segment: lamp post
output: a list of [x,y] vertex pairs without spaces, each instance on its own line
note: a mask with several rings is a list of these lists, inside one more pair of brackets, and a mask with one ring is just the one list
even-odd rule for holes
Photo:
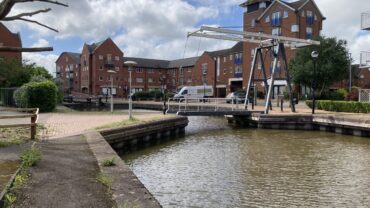
[[311,55],[314,65],[313,77],[312,82],[312,96],[313,100],[312,105],[312,114],[315,114],[315,91],[317,82],[316,79],[316,67],[317,61],[319,54],[317,51],[312,51]]
[[349,65],[349,92],[353,91],[352,90],[352,72],[351,59],[352,61],[351,53],[349,53],[350,64]]
[[163,99],[163,112],[164,116],[166,113],[166,109],[167,111],[166,106],[166,85],[165,87],[166,83],[166,76],[163,74],[160,78],[161,83],[162,87]]
[[137,63],[133,61],[127,61],[123,63],[127,66],[128,66],[129,76],[129,119],[132,119],[132,103],[131,90],[132,78],[131,73],[133,69],[133,67],[137,65]]
[[114,109],[113,96],[113,74],[117,73],[113,70],[109,70],[106,72],[110,73],[111,86],[110,91],[110,96],[111,94],[110,101],[110,110],[112,114]]

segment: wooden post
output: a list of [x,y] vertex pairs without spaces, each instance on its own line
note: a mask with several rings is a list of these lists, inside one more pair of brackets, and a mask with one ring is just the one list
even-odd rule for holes
[[36,125],[37,116],[35,113],[34,116],[31,117],[31,140],[35,140],[36,136],[36,131],[37,125],[36,127],[37,123]]

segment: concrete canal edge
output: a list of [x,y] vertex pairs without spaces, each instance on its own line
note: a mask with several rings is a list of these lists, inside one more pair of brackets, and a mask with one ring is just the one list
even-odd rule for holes
[[347,135],[359,136],[364,137],[370,137],[370,121],[364,119],[358,118],[354,119],[349,116],[343,116],[327,114],[327,115],[320,114],[312,115],[305,114],[283,115],[271,115],[257,114],[253,114],[248,117],[240,117],[236,116],[232,117],[227,117],[229,123],[233,123],[237,125],[247,126],[256,128],[267,129],[275,129],[298,130],[310,130],[323,131]]
[[[162,207],[154,197],[139,180],[129,167],[123,162],[118,154],[112,147],[121,148],[125,149],[128,146],[139,145],[148,142],[154,142],[168,136],[172,135],[181,134],[184,130],[188,123],[187,117],[172,117],[172,118],[131,125],[113,129],[102,130],[101,132],[90,132],[85,134],[86,139],[89,146],[97,160],[101,172],[111,178],[112,180],[111,192],[114,200],[118,207],[138,207],[153,208]],[[115,166],[107,167],[103,165],[104,161],[113,159],[114,157]]]

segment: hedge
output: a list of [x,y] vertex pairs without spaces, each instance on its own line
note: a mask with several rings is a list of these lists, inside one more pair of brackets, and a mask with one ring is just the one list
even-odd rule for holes
[[[364,103],[352,101],[340,101],[322,100],[317,100],[316,103],[317,109],[329,111],[341,112],[360,113],[369,113],[370,111],[370,103]],[[312,100],[306,100],[306,105],[311,108],[312,108]]]
[[39,108],[41,112],[50,112],[54,110],[56,106],[57,102],[57,92],[58,90],[56,85],[51,81],[43,81],[39,82],[31,82],[24,85],[16,91],[14,96],[16,103],[18,107],[29,108]]
[[133,100],[154,100],[154,99],[156,100],[162,98],[163,98],[163,93],[161,91],[153,90],[154,91],[145,92],[147,91],[137,92],[133,95]]

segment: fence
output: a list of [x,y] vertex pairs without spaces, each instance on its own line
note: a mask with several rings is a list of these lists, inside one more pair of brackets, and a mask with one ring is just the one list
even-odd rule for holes
[[30,123],[24,124],[1,124],[3,122],[0,122],[0,129],[1,128],[9,128],[26,127],[30,127],[31,140],[32,139],[33,141],[36,137],[36,133],[37,124],[39,109],[37,108],[20,109],[10,108],[2,108],[1,107],[0,112],[14,112],[14,114],[12,115],[0,115],[0,120],[4,120],[26,118],[30,118]]
[[16,106],[13,95],[14,95],[14,93],[17,88],[0,88],[0,106],[13,107],[15,107]]
[[370,89],[361,89],[359,92],[359,102],[370,102]]

